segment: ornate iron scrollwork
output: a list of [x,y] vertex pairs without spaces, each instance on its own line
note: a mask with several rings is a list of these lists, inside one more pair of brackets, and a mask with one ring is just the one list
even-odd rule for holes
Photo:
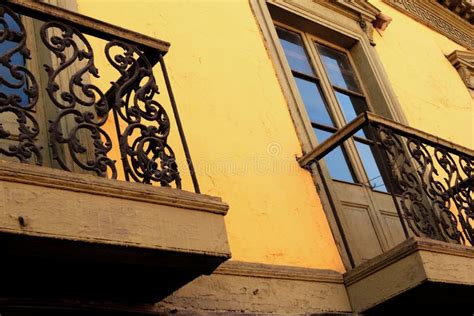
[[474,245],[474,158],[462,155],[453,155],[446,150],[441,148],[436,148],[434,156],[446,175],[445,181],[446,189],[442,191],[445,200],[452,201],[458,212],[459,223],[466,239],[472,245]]
[[473,200],[473,158],[458,155],[438,146],[428,145],[419,138],[397,135],[389,128],[374,124],[377,138],[388,158],[389,164],[392,170],[392,180],[401,193],[399,198],[402,211],[406,222],[415,235],[427,237],[444,241],[465,244],[467,240],[472,246],[473,238],[474,207]]
[[[106,156],[112,148],[112,140],[102,127],[108,119],[109,106],[104,94],[97,86],[86,82],[85,76],[89,74],[97,78],[99,77],[98,70],[94,64],[94,57],[92,47],[82,33],[67,25],[57,22],[48,22],[43,25],[40,32],[43,43],[59,60],[57,68],[48,65],[44,66],[48,75],[48,81],[46,90],[52,102],[59,110],[56,118],[50,121],[50,141],[53,157],[64,170],[72,171],[65,159],[61,146],[65,144],[73,162],[83,169],[95,172],[98,176],[106,176],[109,171],[111,179],[117,177],[115,162]],[[67,73],[66,69],[75,63],[82,65],[70,76],[68,84],[59,84],[61,73]],[[88,146],[85,142],[90,142],[93,146]]]
[[6,127],[0,123],[0,139],[7,139],[0,146],[0,153],[10,157],[16,157],[22,162],[27,162],[34,161],[40,165],[43,160],[41,152],[42,147],[35,143],[40,131],[39,125],[34,115],[35,107],[38,100],[39,93],[37,81],[31,72],[25,66],[12,63],[12,58],[15,54],[19,54],[25,59],[30,59],[30,52],[26,45],[27,34],[19,16],[18,16],[6,6],[0,6],[0,45],[8,43],[10,47],[0,53],[0,63],[7,75],[6,77],[0,75],[0,87],[4,85],[7,89],[0,89],[0,116],[9,117],[9,124],[14,126],[16,121],[17,128]]
[[181,180],[177,166],[174,152],[166,142],[170,131],[170,120],[163,106],[154,99],[155,95],[159,93],[158,87],[152,70],[152,66],[143,52],[133,45],[118,41],[110,41],[105,48],[106,56],[111,65],[121,73],[121,79],[113,84],[114,90],[113,100],[114,106],[114,113],[118,127],[120,126],[119,119],[127,124],[125,130],[118,130],[121,155],[126,177],[138,182],[148,183],[157,182],[164,186],[169,186],[173,182],[181,189]]
[[[49,116],[49,143],[52,157],[62,169],[69,171],[85,170],[103,177],[118,178],[117,162],[111,159],[113,143],[118,144],[125,180],[181,188],[181,180],[174,152],[168,143],[170,128],[170,119],[164,108],[155,98],[160,93],[152,69],[156,62],[160,62],[183,146],[195,188],[199,191],[176,106],[162,58],[162,50],[116,40],[119,36],[98,36],[107,41],[104,52],[110,65],[117,70],[120,76],[106,93],[93,83],[100,73],[94,63],[94,52],[80,25],[49,19],[41,27],[39,31],[42,42],[48,53],[44,55],[48,62],[44,66],[47,76],[45,88],[49,101],[45,99],[41,113]],[[39,99],[38,85],[33,75],[23,64],[17,65],[12,62],[12,56],[30,57],[30,52],[26,47],[26,32],[20,18],[6,5],[0,5],[0,44],[8,42],[8,50],[0,52],[0,67],[6,68],[9,76],[0,78],[0,86],[7,87],[0,91],[0,118],[5,125],[0,124],[0,154],[17,157],[21,162],[29,162],[34,156],[38,165],[42,163],[41,147],[35,144],[39,135],[40,127],[35,117],[34,109]],[[113,121],[116,131],[116,140],[110,137],[107,123]],[[16,123],[18,127],[10,127]]]

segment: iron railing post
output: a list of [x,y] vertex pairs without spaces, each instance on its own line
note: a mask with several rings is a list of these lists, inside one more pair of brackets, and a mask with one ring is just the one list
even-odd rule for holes
[[195,172],[194,166],[191,157],[189,149],[184,132],[176,103],[167,71],[163,58],[162,54],[159,54],[159,60],[163,74],[169,96],[174,115],[180,136],[183,147],[187,161],[194,188],[196,193],[201,193],[200,189]]

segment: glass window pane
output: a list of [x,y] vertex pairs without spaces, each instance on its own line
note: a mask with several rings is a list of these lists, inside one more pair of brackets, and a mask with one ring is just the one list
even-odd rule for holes
[[[27,87],[27,82],[23,79],[16,79],[11,72],[9,68],[0,63],[0,86],[0,97],[3,98],[8,97],[15,94],[21,98],[20,105],[26,106],[28,103],[28,98],[24,91]],[[12,41],[6,40],[0,43],[0,56],[1,56],[18,46],[18,44]],[[10,64],[16,66],[21,66],[25,67],[25,58],[18,52],[17,52],[10,57]],[[6,14],[4,16],[5,21],[10,29],[19,33],[20,28],[10,15]],[[6,28],[0,23],[0,33]],[[20,73],[22,71],[17,69]]]
[[[340,92],[336,91],[336,96],[344,116],[346,123],[351,121],[357,117],[357,115],[367,110],[366,102],[363,98],[355,96],[351,96],[347,94]],[[366,138],[365,133],[361,130],[356,133],[357,136]]]
[[[4,17],[6,23],[11,31],[17,32],[21,32],[20,26],[16,23],[11,15],[7,13],[5,13],[3,17]],[[20,16],[18,14],[14,14],[18,17]],[[0,23],[0,25],[3,30],[3,27]]]
[[316,44],[317,49],[321,56],[322,61],[328,74],[330,80],[333,85],[349,90],[359,92],[360,90],[354,73],[347,56],[343,53],[327,47],[322,45]]
[[388,192],[383,179],[380,171],[375,159],[374,154],[372,151],[372,146],[356,141],[355,143],[357,148],[364,167],[371,186],[374,190],[385,192]]
[[[326,155],[325,160],[330,175],[333,179],[353,183],[355,183],[355,180],[352,174],[342,148],[339,146]],[[319,129],[314,129],[317,138],[319,143],[323,142],[325,140],[333,134]]]
[[291,69],[302,73],[314,76],[314,73],[309,61],[307,54],[305,50],[300,36],[297,34],[277,27],[277,33],[280,39],[281,44],[284,50],[286,57]]
[[319,84],[295,77],[295,80],[300,94],[311,121],[317,123],[329,126],[334,126],[333,122],[329,115],[325,101],[323,99],[321,91]]

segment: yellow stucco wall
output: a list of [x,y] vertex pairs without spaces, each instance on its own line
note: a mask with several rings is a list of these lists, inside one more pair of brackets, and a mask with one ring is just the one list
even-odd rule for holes
[[[248,2],[241,0],[160,1],[146,0],[78,0],[79,12],[150,36],[170,41],[172,46],[166,60],[199,180],[204,193],[222,197],[231,206],[226,222],[234,260],[330,269],[340,271],[344,269],[310,176],[296,164],[295,155],[301,155],[300,146],[283,96]],[[468,147],[474,147],[474,105],[471,96],[445,55],[462,47],[378,0],[371,0],[373,4],[394,19],[384,34],[375,33],[376,48],[410,125]],[[185,189],[192,190],[185,167],[175,125],[170,140],[180,159]],[[113,80],[117,75],[102,68],[106,60],[99,55],[95,57],[104,83]],[[164,92],[160,101],[171,112],[167,97]],[[159,81],[163,93],[165,86]]]
[[[254,18],[247,1],[177,1],[78,0],[79,12],[153,37],[169,41],[172,45],[169,54],[165,57],[193,158],[203,193],[219,196],[231,206],[226,221],[233,259],[245,261],[327,269],[345,271],[310,175],[296,164],[295,155],[301,155],[301,150],[288,109]],[[116,76],[101,69],[104,59],[97,56],[97,65],[107,82]],[[177,153],[182,151],[176,137],[177,131],[173,128],[171,141]],[[186,189],[191,190],[189,177],[183,173]],[[166,97],[159,100],[171,111]]]
[[474,102],[456,70],[450,63],[445,56],[456,50],[465,50],[463,47],[379,0],[370,0],[376,7],[393,19],[385,32],[381,35],[375,31],[376,49],[380,57],[409,124],[414,127],[470,148],[474,148]]

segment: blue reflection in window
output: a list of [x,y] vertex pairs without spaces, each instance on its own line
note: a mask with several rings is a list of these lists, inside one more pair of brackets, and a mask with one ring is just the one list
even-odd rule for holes
[[369,180],[370,186],[375,190],[384,192],[388,192],[381,174],[378,166],[375,160],[374,155],[372,151],[372,146],[356,141],[355,143],[362,161],[365,171]]
[[277,32],[280,39],[281,44],[284,50],[286,57],[291,69],[305,74],[314,75],[314,73],[310,64],[305,50],[303,44],[299,35],[282,29],[277,27]]
[[[326,155],[324,159],[328,168],[329,173],[332,178],[338,180],[353,183],[355,183],[355,180],[351,172],[347,161],[342,148],[338,146]],[[316,128],[314,130],[319,143],[321,143],[333,134]]]
[[331,48],[320,45],[316,45],[321,57],[323,63],[330,79],[331,83],[336,86],[349,90],[358,92],[360,90],[353,71],[349,61],[346,55]]
[[313,82],[302,79],[295,77],[295,80],[300,94],[308,114],[311,121],[314,122],[329,126],[334,126],[333,122],[329,115],[326,105],[323,99],[319,85]]
[[[9,68],[0,63],[0,75],[1,79],[15,86],[16,87],[8,87],[4,84],[0,83],[0,97],[3,93],[3,97],[8,97],[12,95],[17,95],[21,99],[18,105],[24,106],[28,105],[29,101],[28,96],[25,94],[24,89],[27,89],[27,83],[15,78],[12,74]],[[0,43],[0,57],[6,53],[14,48],[18,46],[18,43],[7,40]],[[21,66],[25,67],[26,63],[25,58],[18,52],[17,52],[11,56],[10,60],[10,64],[16,66]],[[20,32],[20,27],[13,19],[10,15],[6,14],[5,13],[4,18],[10,30],[17,32]],[[2,25],[0,25],[0,32],[6,28]]]
[[[346,121],[349,122],[356,118],[358,114],[362,113],[362,112],[366,111],[367,107],[364,99],[360,97],[350,96],[342,92],[336,91],[336,95],[340,106]],[[365,133],[360,129],[355,135],[361,137],[366,138]]]

